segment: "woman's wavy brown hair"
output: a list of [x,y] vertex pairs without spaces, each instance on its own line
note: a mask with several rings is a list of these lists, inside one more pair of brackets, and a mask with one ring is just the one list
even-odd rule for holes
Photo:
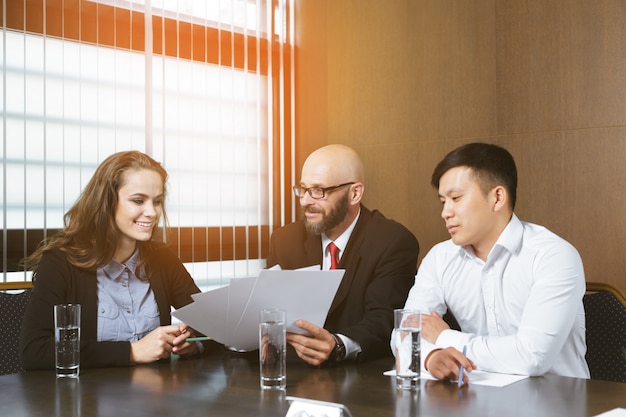
[[[166,171],[160,164],[144,153],[137,151],[126,151],[113,154],[105,159],[99,166],[76,202],[64,216],[64,229],[41,243],[35,252],[23,260],[24,267],[36,272],[44,252],[57,248],[64,253],[71,264],[81,269],[94,270],[107,264],[114,256],[117,246],[119,231],[115,221],[115,214],[118,202],[118,191],[125,183],[128,174],[142,170],[150,170],[158,173],[162,180],[164,202],[166,197],[166,183],[168,175]],[[154,241],[163,241],[164,234],[157,228],[153,233],[150,242],[137,241],[140,254],[138,269],[145,266],[148,277],[150,276],[149,267],[146,263],[148,252]],[[167,227],[167,217],[164,203],[162,209],[163,226]]]

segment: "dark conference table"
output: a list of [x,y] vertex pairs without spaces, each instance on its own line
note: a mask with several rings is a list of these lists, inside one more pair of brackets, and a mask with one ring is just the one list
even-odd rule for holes
[[420,389],[413,392],[396,390],[393,378],[381,374],[393,366],[391,357],[367,363],[314,368],[301,361],[291,351],[288,359],[286,391],[264,391],[260,389],[257,351],[239,355],[217,347],[214,352],[191,359],[175,359],[170,362],[122,368],[82,369],[80,378],[74,380],[56,379],[53,371],[40,371],[0,376],[0,416],[114,416],[118,417],[155,416],[286,416],[289,406],[285,395],[345,404],[354,417],[383,416],[531,416],[535,417],[548,416],[593,416],[615,408],[626,407],[626,383],[621,383],[550,376],[529,378],[501,388],[473,385],[458,389],[454,383],[437,381],[421,381]]

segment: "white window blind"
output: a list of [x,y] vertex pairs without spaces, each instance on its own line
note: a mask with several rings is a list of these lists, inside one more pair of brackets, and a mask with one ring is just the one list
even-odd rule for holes
[[2,169],[0,173],[3,281],[30,279],[17,265],[17,261],[31,252],[39,241],[62,227],[63,214],[70,208],[100,162],[114,152],[133,148],[148,153],[163,164],[169,174],[167,209],[170,225],[169,240],[202,288],[226,284],[230,277],[255,275],[264,264],[270,230],[284,222],[289,203],[285,195],[292,182],[293,126],[293,22],[290,2],[271,0],[220,0],[215,2],[88,0],[47,0],[40,4],[19,1],[3,7],[1,52],[2,60]]

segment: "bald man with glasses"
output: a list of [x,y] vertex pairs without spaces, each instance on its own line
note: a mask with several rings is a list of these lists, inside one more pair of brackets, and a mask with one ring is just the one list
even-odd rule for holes
[[[353,361],[365,361],[392,355],[389,345],[389,336],[393,327],[393,309],[402,308],[415,278],[419,245],[414,235],[402,225],[387,218],[376,210],[370,211],[361,202],[365,190],[363,162],[355,151],[345,145],[333,144],[314,151],[304,162],[300,183],[293,188],[303,210],[303,219],[274,231],[271,238],[267,267],[278,265],[283,269],[295,269],[318,265],[325,270],[331,269],[331,265],[346,271],[329,310],[324,329],[304,320],[298,320],[297,324],[311,335],[288,333],[287,340],[301,359],[316,367],[326,362]],[[333,245],[337,248],[338,260],[332,261]]]

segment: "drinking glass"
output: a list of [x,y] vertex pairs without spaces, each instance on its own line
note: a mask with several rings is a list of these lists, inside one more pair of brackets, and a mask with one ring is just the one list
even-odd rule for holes
[[286,385],[286,330],[285,311],[280,309],[267,309],[260,312],[259,336],[260,383],[262,389],[285,389]]
[[60,378],[78,378],[80,371],[80,337],[81,315],[81,308],[80,304],[60,304],[54,306],[55,344],[55,354],[56,376]]
[[394,332],[396,353],[395,351],[396,384],[398,389],[415,389],[419,386],[420,380],[421,360],[420,356],[421,352],[421,314],[418,310],[402,309],[396,309],[394,312]]

